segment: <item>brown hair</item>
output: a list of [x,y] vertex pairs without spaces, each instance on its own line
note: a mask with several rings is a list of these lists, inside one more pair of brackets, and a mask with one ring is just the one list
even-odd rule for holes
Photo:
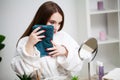
[[62,10],[56,3],[51,1],[46,1],[48,2],[43,3],[39,8],[31,23],[28,27],[24,33],[20,38],[18,41],[22,38],[26,36],[29,36],[32,31],[32,26],[36,25],[37,24],[46,25],[47,22],[52,15],[53,13],[58,12],[61,14],[62,18],[61,26],[60,27],[58,31],[59,31],[63,28],[64,20],[64,14]]

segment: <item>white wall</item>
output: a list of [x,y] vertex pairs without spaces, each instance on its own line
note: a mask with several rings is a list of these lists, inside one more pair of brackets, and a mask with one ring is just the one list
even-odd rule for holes
[[[31,21],[34,15],[38,8],[45,0],[0,0],[0,34],[4,34],[6,36],[6,40],[3,42],[6,44],[5,48],[1,51],[0,52],[0,57],[1,55],[3,59],[1,63],[0,61],[0,80],[15,80],[16,78],[16,76],[12,70],[10,66],[10,63],[13,56],[15,52],[15,46],[18,39],[22,34],[25,30]],[[78,40],[77,33],[78,22],[77,17],[78,14],[77,13],[76,2],[77,4],[76,0],[53,0],[56,2],[61,6],[65,14],[65,23],[64,30],[70,34],[76,41]]]

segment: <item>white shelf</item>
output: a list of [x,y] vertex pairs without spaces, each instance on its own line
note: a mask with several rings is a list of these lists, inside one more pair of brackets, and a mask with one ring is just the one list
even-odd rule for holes
[[115,38],[108,37],[106,40],[102,41],[98,39],[98,44],[102,45],[103,44],[107,44],[118,43],[119,45],[119,39],[115,39]]
[[90,15],[100,14],[111,13],[119,12],[119,10],[92,10],[91,12],[90,10]]

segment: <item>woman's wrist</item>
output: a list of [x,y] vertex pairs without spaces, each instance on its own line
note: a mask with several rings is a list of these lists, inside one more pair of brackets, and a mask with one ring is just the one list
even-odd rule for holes
[[66,57],[68,56],[68,52],[67,48],[63,45],[60,46],[64,47],[65,51],[64,53]]
[[32,44],[27,43],[25,46],[25,48],[26,52],[30,55],[33,55],[34,51],[34,46],[30,45]]

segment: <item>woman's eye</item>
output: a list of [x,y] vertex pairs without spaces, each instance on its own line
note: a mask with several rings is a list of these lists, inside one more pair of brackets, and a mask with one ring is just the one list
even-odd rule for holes
[[60,21],[59,25],[63,24],[61,23]]
[[53,21],[49,22],[52,24],[55,24],[55,22]]

